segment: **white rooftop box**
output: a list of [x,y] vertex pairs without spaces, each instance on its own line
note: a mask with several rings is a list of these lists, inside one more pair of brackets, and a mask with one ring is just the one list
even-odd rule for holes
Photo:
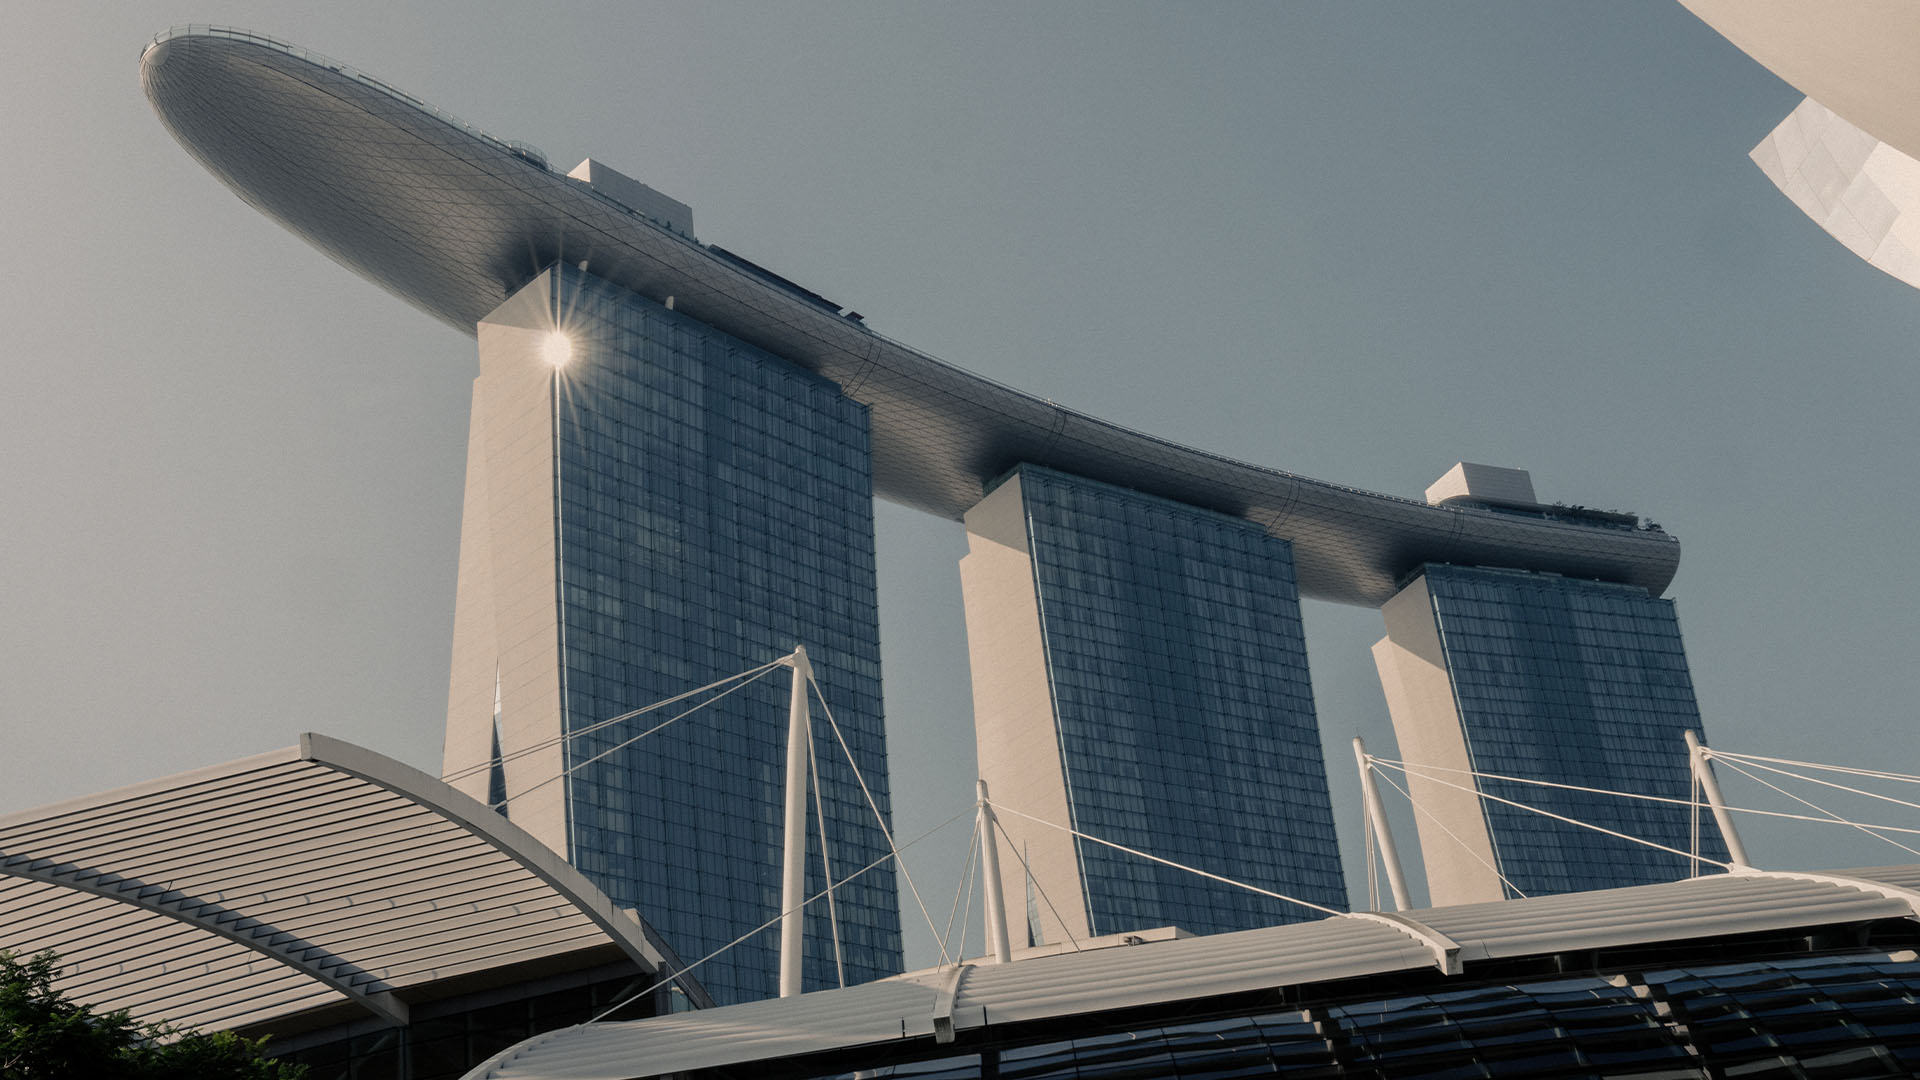
[[1430,505],[1445,505],[1456,500],[1466,500],[1484,504],[1529,508],[1539,507],[1529,474],[1526,470],[1462,462],[1455,465],[1437,481],[1426,489],[1425,498]]
[[571,178],[585,182],[602,194],[645,216],[666,224],[672,230],[690,238],[694,235],[691,207],[588,157],[567,174]]

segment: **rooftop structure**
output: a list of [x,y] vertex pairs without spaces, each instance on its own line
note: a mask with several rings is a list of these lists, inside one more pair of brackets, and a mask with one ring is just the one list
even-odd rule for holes
[[352,269],[466,334],[535,274],[556,262],[576,266],[825,377],[870,410],[874,494],[958,522],[994,478],[1025,462],[1251,520],[1293,544],[1301,596],[1376,607],[1387,600],[1405,575],[1426,561],[1497,565],[1630,583],[1660,594],[1678,567],[1679,543],[1667,534],[1635,528],[1431,506],[1236,461],[1135,432],[963,371],[870,330],[856,314],[720,248],[703,245],[680,230],[691,221],[623,201],[632,194],[558,173],[532,147],[491,137],[344,65],[244,31],[198,27],[164,33],[142,56],[142,81],[162,120],[183,145],[245,200]]
[[1455,504],[1502,506],[1524,509],[1539,509],[1529,472],[1524,470],[1460,462],[1425,490],[1425,498],[1429,504],[1439,506]]

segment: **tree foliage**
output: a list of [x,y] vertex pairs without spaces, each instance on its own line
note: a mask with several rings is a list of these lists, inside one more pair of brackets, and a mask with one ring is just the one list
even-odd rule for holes
[[52,986],[59,973],[56,956],[49,952],[23,960],[0,950],[0,1080],[300,1080],[306,1069],[261,1056],[262,1040],[248,1040],[227,1032],[206,1035],[136,1022],[124,1010],[97,1015],[89,1006],[66,998]]

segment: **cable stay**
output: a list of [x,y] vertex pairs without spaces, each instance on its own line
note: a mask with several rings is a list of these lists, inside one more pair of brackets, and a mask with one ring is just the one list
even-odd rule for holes
[[[1738,766],[1732,758],[1764,769],[1748,755],[1734,755],[1721,751],[1709,752],[1700,746],[1701,757],[1711,756],[1737,771],[1825,816],[1820,817],[1751,808],[1714,806],[1717,790],[1705,802],[1697,796],[1690,799],[1676,799],[1516,777],[1470,770],[1412,765],[1400,760],[1377,758],[1360,751],[1363,767],[1383,780],[1407,800],[1417,814],[1424,815],[1499,879],[1513,894],[1524,898],[1525,894],[1436,817],[1412,798],[1409,792],[1381,768],[1391,768],[1408,777],[1417,775],[1436,783],[1571,825],[1728,870],[1745,865],[1742,861],[1724,861],[1703,857],[1696,851],[1688,852],[1566,816],[1449,781],[1432,773],[1464,774],[1477,778],[1501,780],[1552,788],[1646,800],[1665,804],[1688,805],[1696,815],[1694,832],[1698,833],[1698,811],[1703,808],[1726,809],[1739,812],[1826,824],[1843,824],[1877,836],[1876,830],[1914,834],[1920,830],[1884,825],[1865,825],[1848,820],[1808,800],[1801,798]],[[1072,836],[1213,881],[1300,906],[1328,915],[1342,915],[1338,910],[1266,889],[1155,855],[1121,844],[996,803],[987,798],[983,782],[980,786],[980,797],[973,808],[978,816],[968,842],[968,853],[962,871],[962,884],[957,888],[944,934],[934,926],[929,915],[928,925],[941,949],[940,967],[959,962],[956,957],[964,955],[975,884],[975,867],[984,875],[990,872],[997,876],[997,866],[989,868],[985,854],[997,838],[1006,840],[1030,878],[1033,874],[1025,857],[993,816],[995,812],[1005,813],[1064,832]],[[679,975],[693,971],[701,965],[770,928],[810,903],[825,898],[831,903],[831,894],[837,888],[862,876],[892,859],[899,861],[902,852],[953,823],[967,812],[963,810],[904,844],[895,846],[890,832],[882,820],[881,825],[890,845],[889,852],[842,880],[788,908],[762,924],[650,987],[617,1003],[594,1018],[596,1022],[616,1012],[634,999],[652,993],[674,981]],[[808,672],[807,682],[820,702],[835,736],[856,776],[871,808],[879,819],[877,805],[859,770],[844,736],[833,719],[818,685]],[[988,891],[989,936],[993,937],[992,920],[1005,914],[993,910],[993,899],[998,890],[992,887]],[[1067,924],[1042,887],[1040,894],[1048,909],[1064,930]],[[1760,759],[1765,761],[1815,769],[1823,768],[1813,763],[1784,761],[1780,759]],[[1876,775],[1878,771],[1828,767],[1831,771],[1862,775]],[[1862,791],[1843,785],[1829,783],[1825,786],[1874,797],[1875,793]],[[959,944],[951,948],[956,915],[960,923],[961,931]],[[1768,770],[1801,779],[1811,779],[1785,769],[1776,768]],[[1879,837],[1918,855],[1920,851],[1897,843],[1886,837]],[[1068,931],[1069,941],[1077,951],[1082,946]],[[1370,824],[1377,809],[1369,807],[1367,820]],[[1876,796],[1905,805],[1920,806],[1883,796]],[[817,785],[818,769],[817,761],[811,771]],[[1888,779],[1904,779],[1903,774],[1886,774]],[[1697,774],[1694,780],[1696,792],[1701,786]],[[822,807],[816,796],[815,807],[817,814]],[[831,862],[824,853],[825,841],[823,835],[823,861]],[[927,914],[922,903],[923,916]]]
[[[617,744],[598,754],[563,769],[559,773],[541,780],[495,803],[489,804],[489,809],[499,809],[522,797],[598,762],[672,725],[680,720],[713,704],[763,677],[776,668],[768,665],[750,678],[737,682],[726,690],[679,713],[668,719]],[[600,728],[660,706],[655,705],[595,726]],[[694,691],[671,700],[684,700]]]
[[[898,854],[892,833],[869,788],[844,736],[836,722],[822,690],[814,678],[810,667],[804,666],[804,651],[795,654],[801,658],[802,674],[818,699],[827,720],[890,850]],[[905,863],[903,859],[896,864],[925,920],[929,930],[938,941],[940,934]],[[951,962],[943,941],[941,947],[941,964]]]
[[[1398,875],[1397,858],[1373,782],[1376,774],[1406,798],[1417,816],[1441,830],[1517,896],[1525,895],[1445,823],[1384,772],[1385,768],[1473,795],[1479,800],[1495,802],[1689,859],[1690,877],[1698,877],[1703,864],[1734,871],[1751,866],[1732,821],[1735,814],[1845,826],[1920,857],[1920,848],[1895,840],[1894,835],[1920,836],[1920,828],[1858,822],[1785,789],[1750,770],[1758,770],[1913,809],[1920,809],[1920,803],[1808,775],[1795,769],[1906,783],[1920,783],[1920,776],[1888,770],[1858,768],[1709,749],[1692,730],[1685,733],[1689,756],[1690,790],[1685,799],[1437,765],[1419,764],[1367,754],[1360,739],[1354,739],[1365,799],[1363,829],[1367,831],[1367,874],[1369,902],[1379,903],[1379,890],[1375,859],[1376,847],[1391,879]],[[1485,780],[1688,807],[1690,851],[1686,852],[1481,790],[1476,782]],[[1708,762],[1716,761],[1815,813],[1811,814],[1728,805]],[[1701,855],[1702,810],[1711,810],[1730,854],[1726,863]],[[1442,773],[1476,781],[1473,786],[1444,779]],[[1399,887],[1394,898],[1403,911],[1406,905]]]
[[[823,889],[790,908],[782,910],[766,921],[691,963],[685,964],[651,986],[624,997],[590,1019],[587,1023],[598,1023],[637,999],[648,996],[757,935],[774,927],[788,917],[802,910],[805,906],[826,896],[830,890]],[[968,807],[951,816],[895,849],[891,850],[840,881],[837,887],[851,883],[890,860],[898,859],[901,853],[940,831],[971,812],[974,808]]]
[[[1422,773],[1422,778],[1457,790],[1475,794],[1482,799],[1489,800],[1544,816],[1548,818],[1689,859],[1696,858],[1692,853],[1536,807]],[[1699,856],[1701,861],[1729,869],[1738,864]],[[1409,777],[1417,774],[1402,764],[1396,767]]]
[[[960,919],[961,937],[952,950],[956,963],[963,961],[965,954],[965,945],[969,931],[975,881],[970,867],[966,873],[967,885],[965,899],[966,903]],[[970,864],[975,851],[970,850]]]
[[831,867],[831,857],[826,818],[823,806],[822,785],[810,731],[807,747],[809,774],[812,785],[816,819],[820,829],[822,871],[835,959],[837,983],[843,989],[846,984],[843,950],[834,898],[834,884]]
[[[1610,796],[1653,803],[1681,806],[1710,807],[1709,803],[1700,802],[1696,799],[1686,799],[1591,787],[1473,770],[1423,764],[1415,765],[1392,759],[1369,755],[1369,761],[1404,771],[1415,770],[1422,776],[1440,772],[1547,788]],[[1809,822],[1855,824],[1844,819],[1822,818],[1752,807],[1727,806],[1731,812]],[[1723,751],[1709,750],[1705,752],[1710,759],[1725,761],[1731,767],[1736,756]],[[1889,825],[1871,825],[1875,828],[1920,835],[1920,828],[1907,828]],[[1828,785],[1851,791],[1856,790],[1840,785]],[[1902,803],[1919,809],[1920,804]],[[1798,774],[1784,773],[1790,777]]]
[[1717,749],[1708,750],[1710,757],[1731,758],[1755,764],[1762,763],[1791,766],[1894,781],[1920,784],[1920,775],[1908,774],[1889,771],[1745,754]]
[[1345,913],[1329,907],[1280,893],[1161,857],[1028,814],[997,803],[989,803],[996,812],[1003,812],[1068,833],[1072,836],[1221,883],[1330,915],[1341,915]]
[[1527,894],[1507,878],[1490,862],[1476,851],[1462,838],[1435,815],[1411,796],[1410,792],[1391,777],[1382,773],[1379,777],[1405,798],[1417,814],[1424,816],[1438,827],[1475,861],[1495,875],[1498,880],[1518,898],[1527,898]]
[[1820,812],[1832,823],[1846,825],[1868,835],[1891,844],[1919,857],[1920,851],[1883,834],[1878,827],[1853,822],[1802,797],[1794,794],[1742,767],[1729,758],[1720,756],[1719,760],[1729,768],[1791,800]]
[[[845,959],[834,892],[850,878],[834,883],[832,864],[832,845],[824,809],[823,785],[807,701],[815,697],[887,845],[888,854],[858,872],[863,873],[893,858],[941,952],[941,964],[950,962],[946,935],[942,935],[927,909],[886,820],[806,658],[804,646],[792,654],[573,731],[492,758],[482,764],[450,772],[442,780],[458,780],[679,703],[715,690],[720,692],[610,747],[489,805],[495,810],[571,775],[651,736],[782,668],[793,670],[794,680],[790,697],[782,912],[773,922],[782,923],[781,994],[799,993],[801,913],[809,900],[826,898],[838,984],[846,985]],[[811,785],[813,810],[820,829],[822,877],[827,887],[814,897],[801,899],[804,881],[806,792]]]
[[[845,961],[834,894],[838,888],[893,860],[940,951],[940,967],[959,962],[966,949],[977,865],[987,882],[985,910],[989,942],[998,960],[1009,959],[997,857],[997,839],[1004,839],[1076,952],[1082,947],[1035,876],[1026,857],[994,816],[1000,811],[1145,860],[1328,915],[1343,912],[1171,860],[992,802],[982,780],[974,806],[976,823],[944,933],[936,926],[901,852],[957,820],[964,810],[903,845],[898,844],[801,648],[790,655],[596,723],[447,774],[442,780],[458,780],[711,692],[720,691],[660,723],[491,805],[495,810],[631,746],[784,667],[794,674],[789,713],[786,880],[781,911],[769,920],[593,1018],[598,1021],[777,924],[782,924],[781,994],[799,993],[799,916],[809,902],[826,899],[838,984],[846,986]],[[1920,835],[1920,829],[1855,822],[1756,775],[1750,768],[1913,809],[1920,804],[1794,771],[1800,769],[1897,782],[1920,783],[1918,775],[1710,750],[1688,731],[1692,789],[1684,799],[1383,758],[1366,753],[1360,739],[1354,739],[1366,800],[1363,813],[1369,901],[1377,908],[1380,896],[1375,852],[1383,859],[1398,910],[1411,906],[1386,818],[1372,781],[1377,776],[1405,798],[1416,814],[1435,825],[1515,896],[1527,895],[1451,828],[1383,770],[1388,769],[1564,823],[1688,859],[1695,878],[1702,863],[1729,871],[1749,865],[1729,817],[1734,813],[1847,826],[1920,857],[1920,851],[1885,834]],[[1689,807],[1692,851],[1685,851],[1448,780],[1440,774]],[[822,776],[807,699],[815,698],[887,845],[888,852],[836,883],[824,804]],[[1713,760],[1822,816],[1727,805],[1706,763]],[[803,897],[806,789],[810,783],[820,832],[823,890]],[[1701,809],[1711,808],[1729,849],[1729,862],[1700,854]],[[952,942],[956,915],[960,923],[959,943]]]
[[1694,757],[1696,774],[1709,784],[1706,793],[1717,814],[1727,810],[1705,769],[1705,762],[1716,760],[1741,775],[1792,801],[1820,813],[1819,819],[1799,814],[1748,810],[1743,812],[1818,823],[1844,825],[1916,856],[1920,851],[1885,834],[1920,835],[1920,829],[1858,822],[1783,788],[1749,770],[1759,770],[1859,796],[1920,810],[1920,804],[1860,788],[1821,779],[1778,766],[1790,765],[1799,768],[1895,782],[1920,783],[1920,776],[1887,770],[1869,769],[1740,753],[1707,748],[1689,731],[1687,738]]
[[[950,909],[949,919],[942,939],[943,943],[950,940],[955,920],[960,913],[962,895],[964,891],[968,912],[970,916],[974,882],[973,874],[977,850],[976,845],[980,838],[980,827],[977,819],[968,839],[967,853],[963,864],[961,878],[956,887],[953,904]],[[953,955],[963,957],[966,937],[966,922],[963,918],[961,924],[962,930],[960,944],[953,951]]]
[[1427,764],[1412,764],[1398,760],[1368,754],[1368,760],[1377,765],[1395,768],[1402,771],[1417,770],[1423,776],[1433,773],[1447,773],[1533,786],[1675,805],[1689,805],[1690,800],[1635,792],[1630,792],[1494,773],[1471,769],[1463,769]]
[[[1027,881],[1031,882],[1035,890],[1066,936],[1069,943],[1075,952],[1084,951],[1078,940],[1072,933],[1066,921],[1060,914],[1036,876],[1032,872],[1031,866],[1023,850],[1013,843],[1012,839],[996,821],[994,826],[1000,829],[1000,836],[1008,841],[1008,845],[1021,865]],[[990,809],[996,808],[989,804],[982,803]]]
[[577,730],[535,742],[479,764],[451,771],[439,777],[444,782],[452,782],[479,774],[493,767],[561,744],[570,739],[582,737],[688,699],[738,680],[756,678],[786,664],[788,658],[783,657],[774,661],[624,713]]
[[[1733,813],[1818,824],[1847,826],[1918,856],[1920,848],[1911,847],[1886,834],[1920,836],[1920,828],[1856,821],[1796,795],[1741,767],[1738,763],[1838,790],[1920,810],[1920,804],[1777,767],[1786,765],[1871,778],[1920,783],[1920,776],[1883,770],[1862,769],[1712,750],[1690,737],[1688,750],[1699,762],[1692,768],[1689,798],[1678,798],[1429,764],[1418,764],[1368,754],[1358,745],[1363,786],[1369,786],[1375,773],[1407,798],[1416,814],[1439,828],[1516,895],[1525,895],[1447,825],[1379,769],[1388,768],[1500,803],[1688,858],[1692,876],[1697,877],[1702,863],[1726,868],[1750,865],[1730,819]],[[1691,851],[1685,852],[1636,837],[1443,779],[1444,774],[1688,808]],[[1726,804],[1704,763],[1713,759],[1820,815]],[[1700,855],[1701,810],[1712,810],[1729,849],[1730,859],[1726,864]],[[1363,824],[1390,843],[1391,837],[1374,807],[1368,805]],[[1374,844],[1368,843],[1369,897],[1377,904],[1378,890],[1374,864]],[[1386,859],[1390,877],[1396,870],[1395,860]]]
[[[1763,761],[1776,759],[1756,759],[1743,755],[1732,755],[1719,751],[1710,751],[1710,756],[1727,762],[1731,768],[1735,760],[1742,761],[1755,768],[1815,784],[1913,809],[1920,810],[1920,803],[1908,801],[1850,786],[1803,775],[1789,770],[1759,763]],[[1858,770],[1845,770],[1838,767],[1829,767],[1831,771],[1852,772],[1858,773]]]

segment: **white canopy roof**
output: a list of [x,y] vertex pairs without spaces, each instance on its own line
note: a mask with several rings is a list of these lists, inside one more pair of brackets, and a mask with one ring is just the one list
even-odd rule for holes
[[511,1048],[468,1074],[467,1080],[628,1080],[885,1042],[926,1039],[978,1027],[1068,1017],[1420,969],[1460,975],[1465,962],[1920,917],[1920,867],[1898,867],[1823,875],[1748,871],[1672,883],[1382,915],[1361,914],[1229,934],[1175,939],[998,964],[972,962],[844,989],[635,1021],[584,1025],[544,1034]]
[[[242,1027],[344,1003],[395,1024],[406,1022],[408,1001],[430,984],[518,965],[570,966],[628,958],[649,973],[678,968],[677,958],[636,915],[615,905],[570,866],[515,825],[435,778],[360,747],[309,733],[296,747],[0,818],[0,948],[24,955],[52,949],[61,957],[60,989],[100,1010],[127,1008],[139,1019],[202,1028]],[[703,990],[689,979],[683,986],[697,1004],[710,1004]]]

